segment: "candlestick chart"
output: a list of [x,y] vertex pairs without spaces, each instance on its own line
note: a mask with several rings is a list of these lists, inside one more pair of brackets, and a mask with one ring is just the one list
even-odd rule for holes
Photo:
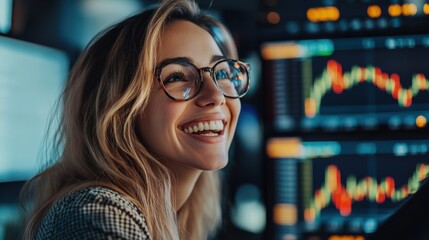
[[415,170],[409,178],[406,184],[398,187],[394,178],[390,176],[385,177],[378,182],[376,178],[367,176],[359,180],[352,175],[348,176],[345,184],[342,182],[340,169],[335,165],[329,165],[325,170],[325,177],[323,186],[315,190],[314,195],[309,206],[305,208],[304,217],[305,221],[312,221],[319,217],[322,210],[331,204],[337,209],[341,216],[350,216],[352,212],[352,206],[354,202],[360,202],[365,200],[373,202],[381,205],[389,199],[393,202],[399,202],[417,190],[420,182],[426,178],[429,172],[429,165],[422,163],[417,165]]
[[422,184],[429,181],[429,148],[427,120],[429,116],[429,71],[427,59],[429,55],[429,35],[420,35],[313,39],[279,42],[274,42],[261,52],[264,58],[264,78],[268,85],[269,104],[267,110],[267,146],[269,186],[268,201],[271,214],[271,228],[276,239],[285,239],[289,236],[295,236],[299,239],[329,239],[335,235],[358,237],[373,233],[402,206],[419,196]]
[[[285,51],[299,53],[286,55],[284,59],[273,59],[266,63],[270,73],[267,77],[272,84],[273,108],[272,112],[275,126],[282,130],[295,130],[296,126],[305,131],[321,129],[329,130],[348,129],[373,129],[383,125],[392,129],[403,128],[420,128],[425,127],[429,113],[427,106],[429,102],[429,72],[426,61],[429,50],[429,36],[410,36],[405,38],[386,37],[382,38],[365,38],[297,41],[284,43]],[[279,49],[282,44],[275,44],[273,48]]]
[[413,98],[421,92],[429,91],[429,81],[423,73],[417,73],[412,76],[412,83],[409,88],[405,88],[401,83],[400,76],[394,72],[390,74],[385,72],[380,68],[375,66],[370,65],[363,67],[355,65],[348,71],[344,71],[342,64],[335,60],[331,59],[327,61],[326,67],[318,78],[317,78],[309,91],[308,96],[305,100],[305,115],[308,117],[314,117],[320,110],[322,98],[329,92],[339,95],[361,83],[368,83],[374,87],[389,94],[392,98],[397,101],[398,105],[405,108],[411,106]]

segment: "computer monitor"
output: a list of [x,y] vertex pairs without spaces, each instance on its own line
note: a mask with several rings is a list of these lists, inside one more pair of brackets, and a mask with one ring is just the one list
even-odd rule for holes
[[359,37],[336,39],[312,39],[263,43],[261,54],[264,60],[264,79],[267,83],[270,102],[268,111],[266,148],[267,156],[267,203],[269,239],[321,239],[363,239],[372,232],[408,198],[419,189],[421,183],[429,174],[429,133],[427,123],[429,116],[429,83],[426,57],[429,53],[429,35],[405,35],[400,36]]
[[42,152],[42,144],[47,128],[50,116],[54,114],[53,107],[62,89],[69,70],[69,59],[66,54],[58,50],[10,38],[0,36],[0,182],[26,180],[37,172],[40,166],[39,156]]

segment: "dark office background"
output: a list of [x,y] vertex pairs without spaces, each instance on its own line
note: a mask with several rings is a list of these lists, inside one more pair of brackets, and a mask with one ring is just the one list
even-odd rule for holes
[[[418,182],[425,178],[429,170],[429,144],[426,120],[429,116],[429,83],[424,75],[428,75],[429,37],[429,1],[425,0],[219,0],[198,0],[200,7],[225,23],[231,31],[239,49],[240,58],[251,64],[251,90],[242,101],[242,111],[231,151],[231,161],[223,171],[224,225],[218,240],[272,240],[318,240],[365,239],[418,188]],[[155,3],[148,0],[0,0],[0,239],[16,239],[21,230],[17,198],[22,185],[38,168],[43,160],[40,143],[52,104],[65,80],[67,72],[85,46],[95,34],[112,24]],[[342,194],[349,202],[338,203],[335,194]],[[353,194],[361,191],[362,197]],[[322,81],[333,81],[327,85]]]

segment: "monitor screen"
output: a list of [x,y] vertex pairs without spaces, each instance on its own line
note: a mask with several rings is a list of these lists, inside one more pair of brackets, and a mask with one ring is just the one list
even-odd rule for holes
[[0,37],[0,144],[0,181],[10,181],[25,180],[34,175],[40,166],[38,160],[42,144],[55,101],[58,99],[68,73],[69,65],[69,60],[67,55],[57,50],[5,37]]
[[363,239],[374,231],[411,196],[418,190],[429,172],[429,129],[427,125],[429,97],[428,71],[426,57],[429,53],[429,35],[400,35],[376,37],[359,37],[336,39],[313,39],[279,42],[268,42],[262,45],[261,54],[264,60],[263,73],[268,86],[268,110],[266,148],[268,230],[272,239],[330,239]]
[[418,129],[426,127],[426,120],[429,116],[429,111],[427,107],[429,103],[429,84],[426,57],[429,52],[429,35],[418,35],[416,36],[397,36],[369,37],[342,39],[320,39],[265,43],[262,48],[262,56],[265,60],[265,71],[267,79],[272,86],[270,93],[273,107],[270,118],[274,127],[274,131],[312,131],[321,130],[330,131],[363,129],[368,130],[384,127],[394,130],[399,129]]

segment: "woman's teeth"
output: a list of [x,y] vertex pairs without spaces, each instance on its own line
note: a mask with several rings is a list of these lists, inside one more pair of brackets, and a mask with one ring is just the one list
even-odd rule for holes
[[195,123],[184,128],[185,133],[197,133],[205,131],[213,131],[211,132],[202,134],[200,135],[211,136],[215,136],[220,135],[217,133],[223,131],[224,127],[223,121],[219,120],[214,120],[216,121],[199,122]]

